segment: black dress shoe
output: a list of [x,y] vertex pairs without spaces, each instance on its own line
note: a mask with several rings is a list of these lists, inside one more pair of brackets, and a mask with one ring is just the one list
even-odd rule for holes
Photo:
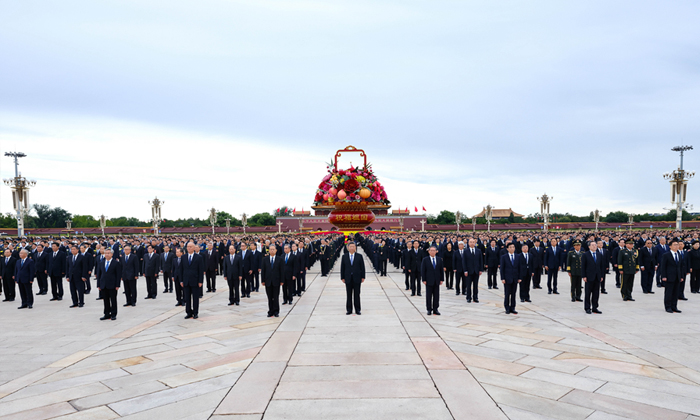
[[552,291],[548,291],[548,294],[552,294]]
[[430,315],[428,316],[432,315],[432,311],[427,311],[427,315]]
[[468,298],[465,300],[469,303],[471,303],[472,300]]
[[116,320],[117,319],[116,316],[114,316],[110,318],[112,319],[110,320]]
[[678,299],[680,300],[687,301],[688,299],[684,297],[679,297]]
[[72,305],[71,304],[70,308],[75,308],[79,306],[76,304]]
[[669,313],[673,313],[674,311],[670,309],[667,309],[666,312]]
[[195,319],[198,319],[198,314],[196,314],[192,317]]
[[531,300],[530,299],[526,299],[525,302],[531,303]]
[[285,301],[284,300],[283,305],[286,305],[288,303]]
[[460,294],[459,290],[458,292],[457,290],[456,295],[459,296]]
[[234,303],[229,303],[228,306],[232,306],[236,304]]
[[524,303],[526,301],[523,299],[521,299],[521,303]]
[[85,290],[84,294],[90,294],[90,290],[86,291]]
[[602,314],[602,312],[597,309],[595,309],[591,311],[594,313],[597,314]]
[[192,317],[194,316],[189,314],[185,316],[185,320],[186,319],[194,318]]
[[127,303],[128,304],[124,304],[123,307],[127,307],[131,305]]
[[577,298],[576,301],[579,302],[583,302],[583,300],[579,298]]
[[628,301],[636,301],[634,299],[630,298],[629,297]]
[[574,302],[577,300],[573,298],[572,297],[571,301]]
[[350,315],[353,313],[351,312],[346,312],[346,315]]
[[606,291],[601,291],[602,294],[608,294],[608,292]]
[[358,311],[357,310],[356,315],[361,315],[361,313],[362,312]]
[[99,319],[102,320],[106,320],[110,319],[110,317],[105,315],[106,316],[103,316]]
[[412,292],[411,296],[415,296],[417,294],[413,293]]
[[102,297],[98,297],[98,298],[95,299],[97,300],[102,300]]
[[478,299],[474,299],[474,303],[479,303],[479,300]]
[[493,289],[497,289],[495,290],[500,289],[496,286],[494,286]]
[[267,317],[272,317],[273,315],[272,314],[268,314]]
[[591,314],[593,312],[591,310],[587,310],[585,311],[587,314]]
[[683,311],[677,310],[679,309],[675,309],[672,311],[676,313],[680,313]]
[[152,297],[148,296],[143,299],[152,299]]
[[273,316],[278,317],[279,317],[279,313],[278,315],[277,313]]
[[24,305],[23,305],[17,308],[18,309],[23,309],[28,307]]
[[32,305],[27,305],[29,306],[26,308],[31,309],[34,307]]
[[559,292],[557,291],[552,292],[555,294],[559,294]]
[[162,292],[164,293],[168,293],[168,289],[166,289]]
[[510,314],[510,311],[506,309],[505,312],[506,314]]
[[651,291],[647,293],[654,294],[656,293],[652,291]]
[[417,293],[417,296],[422,296],[421,293]]
[[439,315],[437,316],[441,315],[439,311],[435,310],[434,313],[434,315]]
[[51,299],[49,300],[51,301],[56,301],[59,299],[53,298]]
[[235,302],[235,305],[239,306],[239,302]]
[[518,314],[518,312],[514,310],[510,312],[512,313],[510,314]]

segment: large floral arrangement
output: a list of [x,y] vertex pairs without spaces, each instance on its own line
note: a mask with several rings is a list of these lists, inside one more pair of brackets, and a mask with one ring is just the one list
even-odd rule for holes
[[314,200],[314,205],[334,205],[337,203],[355,203],[378,204],[390,205],[384,188],[373,173],[370,163],[363,167],[352,167],[338,170],[332,163],[327,166],[328,173],[319,185]]

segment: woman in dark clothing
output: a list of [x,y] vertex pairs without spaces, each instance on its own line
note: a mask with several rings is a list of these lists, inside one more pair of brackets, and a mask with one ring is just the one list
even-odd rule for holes
[[452,290],[453,288],[454,277],[453,266],[453,251],[451,242],[447,242],[445,249],[442,256],[443,261],[443,265],[445,272],[445,277],[447,290]]

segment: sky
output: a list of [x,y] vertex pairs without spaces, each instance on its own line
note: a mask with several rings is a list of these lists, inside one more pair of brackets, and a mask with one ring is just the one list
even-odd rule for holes
[[[700,3],[696,1],[396,1],[266,0],[244,1],[24,1],[0,0],[0,152],[19,151],[28,154],[20,163],[21,174],[38,182],[30,193],[30,202],[62,207],[75,214],[150,219],[149,199],[163,199],[163,218],[206,217],[211,206],[232,214],[270,212],[283,205],[307,209],[335,151],[351,144],[365,150],[394,207],[459,211],[472,216],[488,204],[526,214],[539,212],[538,195],[552,195],[551,212],[585,215],[592,211],[663,212],[672,207],[668,182],[661,175],[677,168],[680,156],[669,149],[682,143],[697,146],[685,157],[685,169],[700,170]],[[0,189],[0,213],[12,212],[11,191],[4,184]],[[11,158],[0,156],[0,175],[5,179],[15,175]],[[689,184],[688,202],[700,206],[700,179]],[[345,165],[361,162],[348,156]]]

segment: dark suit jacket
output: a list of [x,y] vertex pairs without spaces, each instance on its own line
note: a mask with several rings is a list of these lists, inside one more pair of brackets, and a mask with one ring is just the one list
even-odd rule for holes
[[652,247],[651,250],[651,254],[649,253],[649,249],[645,246],[638,250],[639,253],[638,260],[640,268],[644,266],[646,271],[652,270],[657,264],[657,260],[658,252],[656,248]]
[[33,281],[36,273],[36,264],[31,258],[27,257],[23,264],[21,259],[17,260],[15,264],[15,282],[20,283],[29,283]]
[[67,270],[66,275],[69,280],[76,281],[82,281],[83,278],[88,279],[88,267],[87,263],[88,261],[86,257],[79,253],[76,256],[75,263],[73,260],[74,255],[67,256]]
[[273,267],[270,263],[271,258],[270,255],[263,257],[261,273],[261,282],[265,283],[265,287],[278,286],[284,282],[284,258],[276,254]]
[[299,266],[297,261],[294,255],[290,251],[288,260],[285,264],[285,258],[287,254],[282,253],[281,256],[284,268],[284,282],[292,281],[292,277],[297,275],[299,272]]
[[239,275],[245,278],[249,277],[249,273],[253,268],[253,254],[251,250],[246,250],[245,257],[243,257],[243,253],[239,252],[235,255],[235,259],[238,261],[239,269]]
[[525,278],[529,278],[534,273],[534,269],[532,256],[527,252],[527,259],[522,251],[520,254],[516,254],[516,259],[520,259],[518,263],[519,267],[520,279]]
[[464,271],[471,275],[475,273],[478,274],[478,272],[483,271],[483,256],[479,248],[474,247],[474,252],[472,253],[470,248],[466,247],[464,251],[464,260],[463,267]]
[[453,265],[453,270],[457,272],[458,273],[462,273],[465,271],[464,268],[464,254],[466,254],[466,250],[462,250],[462,254],[460,254],[460,250],[458,248],[453,250],[453,262],[452,260]]
[[[160,263],[160,270],[164,272],[164,273],[168,273],[172,272],[173,266],[173,259],[178,257],[174,254],[176,253],[171,252],[167,253],[163,252],[163,253],[159,254]],[[167,255],[167,259],[166,260],[166,255]]]
[[43,274],[48,268],[48,264],[49,260],[47,251],[45,250],[43,251],[42,252],[40,257],[38,252],[34,254],[33,259],[35,260],[36,266],[36,272],[41,273]]
[[533,246],[529,251],[530,255],[532,258],[532,266],[535,271],[542,268],[544,263],[544,254],[545,248],[541,245],[538,247],[539,251]]
[[551,246],[546,249],[545,253],[544,262],[544,266],[551,270],[557,270],[561,266],[563,259],[567,254],[564,248],[560,246],[556,246],[556,255]]
[[596,250],[596,258],[595,260],[590,251],[590,250],[582,254],[581,263],[581,274],[582,278],[586,278],[587,281],[601,280],[604,273],[604,257]]
[[159,273],[160,269],[160,257],[154,252],[153,254],[145,253],[143,257],[143,272],[145,276],[155,276]]
[[65,252],[58,250],[55,259],[52,252],[54,251],[49,251],[47,257],[47,274],[51,276],[61,276],[65,275],[67,266],[67,260]]
[[664,254],[659,265],[660,278],[662,279],[666,278],[666,281],[671,282],[679,281],[683,278],[684,274],[682,268],[682,261],[679,254],[679,261],[677,264],[673,256],[673,253],[670,251]]
[[219,255],[217,250],[215,249],[212,250],[211,257],[209,254],[209,249],[202,251],[202,255],[205,260],[205,269],[208,271],[217,271],[219,267]]
[[500,262],[500,251],[497,246],[492,250],[490,246],[486,248],[486,255],[485,264],[490,268],[497,267]]
[[[434,269],[430,255],[423,258],[421,265],[421,280],[429,286],[438,285],[444,281],[444,269],[443,263],[441,257],[435,256],[436,262],[435,268]],[[465,249],[465,255],[468,253]]]
[[2,274],[2,278],[6,280],[12,280],[12,278],[15,274],[15,263],[18,260],[11,256],[8,260],[6,265],[5,260],[5,256],[2,256],[0,263],[0,267]]
[[341,280],[344,280],[346,283],[351,282],[359,282],[364,279],[366,275],[364,261],[363,256],[355,252],[353,259],[353,263],[350,265],[350,258],[349,253],[345,253],[342,258],[341,263]]
[[135,280],[139,275],[139,269],[140,259],[138,255],[131,253],[129,256],[128,261],[126,261],[126,255],[122,255],[121,259],[122,267],[122,278],[124,281],[131,280]]
[[514,261],[515,262],[511,263],[510,254],[506,252],[507,253],[501,256],[500,265],[500,272],[501,280],[505,280],[508,285],[522,279],[520,272],[520,260],[517,254],[514,254]]
[[416,253],[416,249],[411,249],[409,253],[409,260],[407,266],[407,268],[411,270],[411,274],[412,273],[420,272],[421,268],[422,259],[424,258],[425,254],[423,250],[419,248]]
[[203,283],[205,268],[204,260],[202,256],[195,252],[192,256],[192,261],[189,263],[189,254],[185,253],[182,258],[183,258],[180,268],[180,282],[186,286],[197,287]]
[[224,272],[223,274],[226,280],[238,280],[241,275],[242,277],[241,264],[241,259],[240,254],[233,255],[233,262],[231,262],[231,254],[224,256]]
[[106,266],[106,259],[103,258],[96,268],[96,274],[98,278],[97,286],[101,289],[115,289],[121,286],[122,270],[122,266],[120,262],[113,257],[107,270],[105,270]]
[[180,258],[180,262],[178,264],[178,258],[176,254],[173,255],[172,267],[172,271],[171,271],[175,282],[180,283],[181,281],[181,269],[180,265],[184,260],[184,256]]

